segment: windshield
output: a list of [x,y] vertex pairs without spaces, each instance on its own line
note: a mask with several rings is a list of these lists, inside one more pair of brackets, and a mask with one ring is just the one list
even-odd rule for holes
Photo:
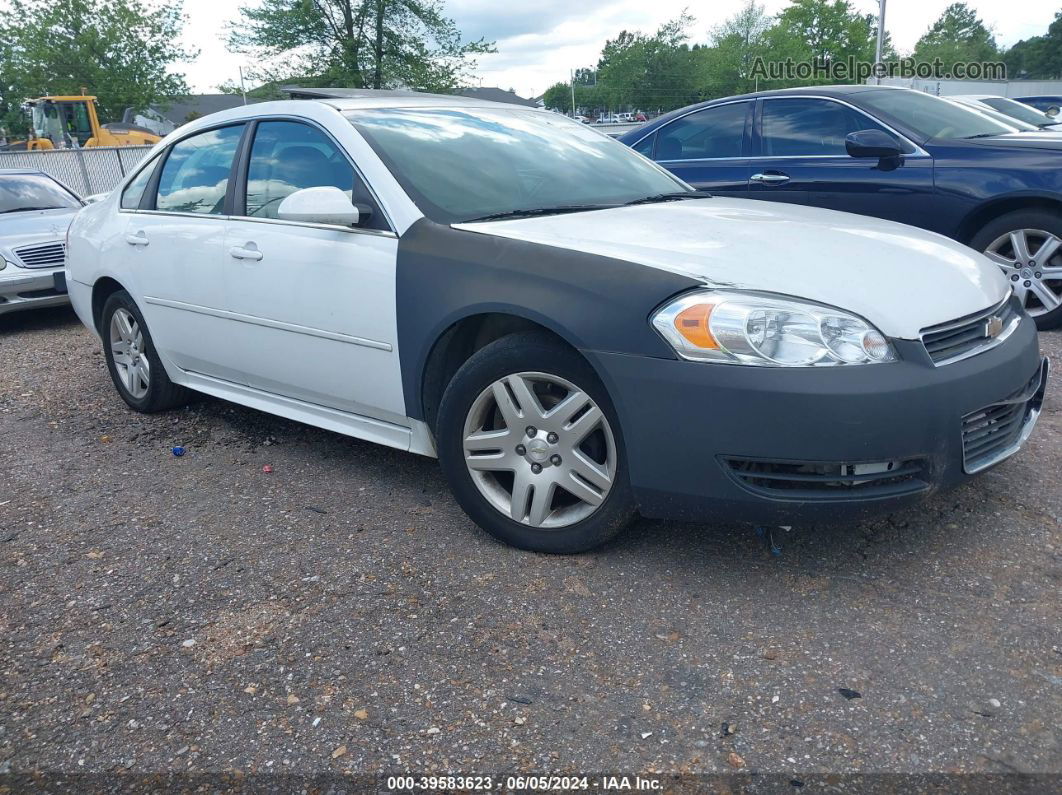
[[611,206],[656,195],[688,190],[683,183],[620,143],[560,115],[538,111],[475,108],[445,109],[390,108],[353,111],[346,115],[384,161],[405,190],[427,216],[440,223],[454,223],[502,213],[559,208]]
[[0,213],[36,210],[81,207],[80,203],[74,196],[53,180],[43,175],[30,174],[0,175]]
[[1013,100],[1001,97],[980,99],[983,103],[1004,114],[1032,125],[1040,126],[1057,123],[1051,117],[1033,108]]
[[949,139],[971,138],[1005,134],[1015,132],[1013,128],[996,121],[976,111],[915,90],[893,89],[879,89],[862,92],[858,95],[861,104],[888,115],[927,139],[940,138]]

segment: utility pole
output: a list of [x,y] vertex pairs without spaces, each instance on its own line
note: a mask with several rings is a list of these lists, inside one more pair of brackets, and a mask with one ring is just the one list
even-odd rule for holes
[[571,93],[572,109],[571,113],[573,120],[576,116],[575,91],[574,70],[570,70],[571,84]]
[[238,66],[240,82],[241,92],[243,99],[243,104],[246,105],[247,103],[247,98],[245,89],[244,80],[242,69],[242,66]]
[[876,83],[880,84],[881,78],[877,71],[877,65],[882,63],[885,18],[886,4],[886,0],[879,0],[879,8],[876,49],[875,64],[875,71]]

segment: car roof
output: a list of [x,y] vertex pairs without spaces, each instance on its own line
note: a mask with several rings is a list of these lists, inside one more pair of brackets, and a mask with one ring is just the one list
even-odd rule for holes
[[436,94],[403,90],[357,89],[343,88],[300,88],[293,91],[293,101],[311,101],[324,103],[342,111],[363,108],[450,107],[528,108],[511,104],[449,94]]
[[27,168],[0,168],[0,176],[17,175],[25,175],[30,174],[48,176],[43,172],[37,169]]
[[858,94],[879,91],[911,91],[905,87],[856,84],[847,85],[824,85],[776,89],[718,98],[682,107],[662,115],[640,127],[619,136],[619,140],[629,143],[637,137],[644,137],[673,119],[687,114],[696,110],[724,103],[743,100],[753,100],[761,98],[793,96],[809,96],[846,97]]
[[796,87],[761,91],[706,101],[706,104],[727,100],[761,98],[777,96],[799,96],[810,95],[833,96],[843,96],[874,91],[913,90],[898,86],[890,86],[855,84],[848,85],[827,85]]
[[180,127],[161,141],[158,146],[163,147],[192,133],[218,125],[255,119],[263,116],[288,114],[321,119],[326,115],[363,109],[404,108],[475,109],[490,109],[511,112],[549,113],[542,109],[451,95],[428,94],[409,91],[394,91],[363,89],[299,89],[299,96],[304,98],[261,102],[237,106],[198,118]]

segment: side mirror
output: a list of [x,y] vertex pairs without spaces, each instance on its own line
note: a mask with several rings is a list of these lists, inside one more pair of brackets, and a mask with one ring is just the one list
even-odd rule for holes
[[101,201],[107,198],[110,192],[104,192],[82,197],[82,200],[85,205],[93,204]]
[[892,137],[880,130],[869,129],[850,133],[846,136],[845,143],[847,153],[853,157],[878,158],[898,158],[901,153],[899,145]]
[[277,209],[277,219],[307,223],[316,223],[343,226],[352,226],[357,225],[361,217],[358,209],[344,193],[336,187],[326,186],[308,188],[295,191],[283,199]]
[[1045,110],[1046,115],[1053,119],[1058,117],[1060,112],[1059,106],[1051,105]]

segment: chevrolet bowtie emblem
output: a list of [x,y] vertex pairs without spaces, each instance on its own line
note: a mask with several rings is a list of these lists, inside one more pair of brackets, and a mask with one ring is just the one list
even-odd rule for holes
[[989,338],[995,338],[1002,332],[1004,324],[1002,319],[998,316],[993,316],[987,319],[985,327],[985,336]]

